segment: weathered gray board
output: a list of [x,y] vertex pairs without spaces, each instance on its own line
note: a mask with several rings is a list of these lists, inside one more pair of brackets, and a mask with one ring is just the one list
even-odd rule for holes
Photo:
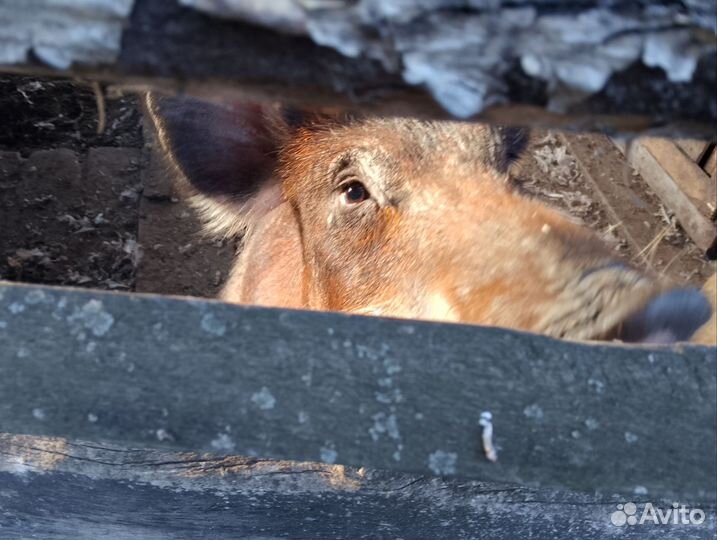
[[[647,492],[650,496],[705,501],[716,501],[717,350],[704,347],[646,349],[562,342],[539,336],[497,329],[225,305],[221,303],[13,285],[0,286],[0,431],[225,453],[271,458],[328,462],[422,474],[440,474],[542,487],[564,487],[592,493],[632,495]],[[492,411],[498,463],[487,462],[481,447],[480,412]]]
[[462,482],[306,462],[288,462],[134,449],[78,441],[0,434],[0,537],[6,540],[37,538],[44,540],[93,540],[104,538],[115,540],[213,540],[297,538],[318,539],[469,539],[512,540],[713,539],[716,531],[714,503],[685,505],[698,522],[703,511],[703,523],[675,523],[613,524],[612,518],[628,517],[617,510],[620,503],[635,502],[639,521],[649,502],[663,513],[671,510],[671,502],[644,495],[630,497],[629,501],[615,496],[592,497],[582,494],[521,487],[498,483]]
[[711,138],[717,115],[717,58],[714,40],[715,3],[711,0],[638,2],[518,0],[406,2],[402,0],[333,0],[329,2],[285,1],[280,4],[236,0],[228,1],[181,0],[224,16],[238,16],[282,31],[288,28],[270,14],[284,6],[304,19],[289,22],[290,28],[306,35],[286,35],[271,29],[205,15],[171,0],[135,0],[130,17],[126,16],[132,0],[66,0],[59,9],[51,0],[0,1],[0,59],[5,59],[4,70],[77,75],[126,84],[145,83],[198,93],[232,92],[255,98],[280,99],[315,106],[353,106],[368,112],[424,116],[475,118],[478,113],[494,122],[627,132],[669,126],[665,132]]

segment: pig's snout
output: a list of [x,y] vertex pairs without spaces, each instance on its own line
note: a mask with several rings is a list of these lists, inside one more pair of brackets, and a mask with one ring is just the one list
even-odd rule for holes
[[628,342],[659,343],[669,343],[688,340],[703,325],[708,321],[711,315],[712,309],[708,300],[702,293],[695,289],[687,288],[669,290],[653,298],[641,309],[626,319],[619,330],[617,336],[621,340]]
[[543,319],[540,330],[550,335],[573,339],[618,339],[625,342],[654,343],[670,343],[689,340],[696,331],[710,319],[712,309],[708,299],[697,289],[670,286],[663,280],[643,273],[618,262],[611,262],[581,272],[579,276],[569,282]]

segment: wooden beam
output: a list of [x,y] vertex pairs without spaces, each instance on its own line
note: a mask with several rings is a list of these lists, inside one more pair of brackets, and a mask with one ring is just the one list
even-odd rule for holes
[[[710,176],[709,186],[707,196],[707,204],[711,211],[710,217],[713,222],[717,222],[717,147],[713,147],[704,166],[705,170]],[[717,245],[713,251],[713,256],[717,259]]]
[[590,184],[596,194],[611,223],[618,227],[630,245],[633,254],[638,254],[641,261],[651,267],[654,260],[670,261],[679,256],[682,250],[663,242],[654,242],[660,231],[649,226],[654,222],[654,214],[659,212],[658,199],[653,202],[646,196],[645,191],[648,187],[643,180],[632,175],[633,170],[621,153],[607,136],[594,134],[570,134],[564,133],[560,135],[576,160],[584,177]]
[[[717,178],[717,147],[712,147],[709,155],[705,157],[704,169],[710,176],[712,180],[711,187],[714,192],[715,181]],[[714,197],[710,200],[714,202]]]
[[670,176],[680,189],[703,215],[707,216],[709,213],[706,206],[709,182],[709,177],[696,161],[691,159],[686,155],[671,141],[659,138],[641,138],[640,142],[650,153],[665,172]]
[[631,140],[627,145],[624,141],[616,141],[617,146],[625,153],[628,161],[641,175],[666,206],[672,211],[682,227],[699,248],[706,251],[713,249],[717,238],[717,226],[710,218],[711,210],[707,203],[710,196],[710,179],[698,165],[693,162],[671,142],[663,139],[647,138]]
[[[0,35],[0,71],[92,78],[128,88],[147,87],[212,96],[284,101],[309,107],[346,108],[364,113],[486,120],[497,123],[628,133],[657,128],[668,134],[710,138],[717,115],[713,93],[717,78],[717,57],[711,32],[713,15],[696,4],[661,1],[662,11],[640,4],[629,11],[607,3],[555,1],[491,2],[491,7],[464,7],[457,13],[455,0],[444,0],[413,6],[394,0],[382,1],[380,9],[345,1],[297,6],[285,1],[301,19],[282,24],[281,6],[263,7],[263,3],[230,2],[181,2],[195,7],[214,8],[214,17],[171,1],[133,0],[111,1],[79,0],[59,4],[46,0],[0,1]],[[230,17],[262,23],[262,28]],[[274,29],[296,31],[292,36]]]
[[711,143],[703,140],[682,138],[675,141],[678,147],[694,162],[699,164],[709,149],[710,149]]
[[[225,452],[267,458],[328,462],[418,474],[431,474],[631,496],[635,491],[653,496],[707,501],[715,499],[717,468],[714,427],[717,422],[717,356],[714,348],[692,346],[646,348],[564,342],[540,336],[499,329],[227,305],[215,302],[13,285],[0,287],[0,424],[5,432],[119,442],[124,445],[161,446],[183,450]],[[491,411],[498,462],[487,460],[481,445],[481,412]]]
[[687,509],[700,509],[705,519],[702,523],[614,525],[610,516],[626,501],[637,505],[639,519],[647,502],[666,512],[672,504],[640,493],[626,500],[609,494],[594,497],[568,492],[514,486],[503,483],[462,482],[310,462],[294,462],[128,448],[114,445],[0,433],[0,525],[3,538],[84,539],[100,538],[158,540],[182,538],[230,539],[321,538],[375,539],[380,538],[489,538],[493,540],[578,538],[586,540],[634,539],[715,538],[715,503],[686,503]]

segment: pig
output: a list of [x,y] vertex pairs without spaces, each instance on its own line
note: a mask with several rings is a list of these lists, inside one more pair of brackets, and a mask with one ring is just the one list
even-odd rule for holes
[[713,274],[703,285],[702,291],[709,300],[712,308],[712,315],[710,319],[696,331],[691,340],[694,343],[711,346],[717,345],[717,274]]
[[204,101],[187,96],[165,96],[148,92],[144,104],[169,165],[212,234],[227,237],[243,236],[243,248],[219,297],[227,302],[505,327],[573,340],[613,340],[662,343],[686,340],[710,318],[711,306],[698,290],[674,286],[617,259],[595,234],[569,217],[520,192],[510,173],[528,141],[526,130],[450,121],[432,121],[407,118],[370,118],[315,114],[266,103]]

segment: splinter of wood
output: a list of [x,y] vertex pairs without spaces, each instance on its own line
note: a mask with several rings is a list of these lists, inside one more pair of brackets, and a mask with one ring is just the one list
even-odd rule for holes
[[488,411],[481,412],[479,423],[482,427],[482,443],[484,452],[487,459],[492,462],[497,462],[497,453],[492,441],[493,435],[492,413]]

